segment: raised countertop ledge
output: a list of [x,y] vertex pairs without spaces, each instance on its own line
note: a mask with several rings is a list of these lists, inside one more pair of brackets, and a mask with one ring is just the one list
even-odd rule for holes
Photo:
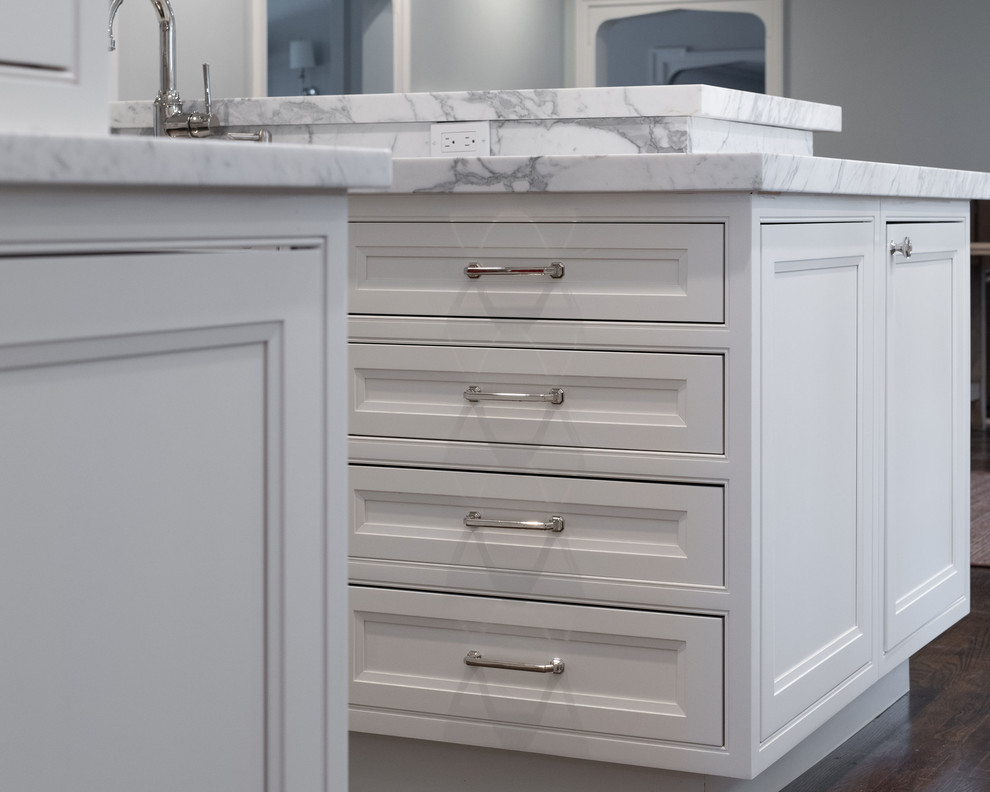
[[[688,117],[718,119],[794,129],[837,131],[841,129],[842,110],[835,106],[702,85],[685,85],[478,91],[236,99],[214,100],[214,106],[224,124],[273,126],[300,124],[428,123],[454,121],[557,120],[562,119]],[[113,103],[112,107],[114,128],[138,128],[148,126],[150,115],[148,102]]]
[[708,191],[786,192],[923,198],[977,199],[990,197],[990,174],[891,164],[773,154],[745,153],[737,154],[645,154],[592,156],[498,157],[463,159],[427,158],[397,158],[394,162],[394,180],[390,193],[603,192]]
[[2,134],[0,138],[0,185],[18,184],[253,187],[257,188],[370,189],[387,187],[392,179],[391,154],[388,150],[237,142],[206,140],[180,140],[117,136],[95,137],[69,137]]

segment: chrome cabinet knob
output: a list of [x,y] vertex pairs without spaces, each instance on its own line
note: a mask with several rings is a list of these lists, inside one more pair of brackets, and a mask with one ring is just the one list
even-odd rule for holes
[[910,237],[905,237],[902,243],[898,243],[892,240],[889,244],[891,254],[901,253],[906,258],[911,258],[913,251],[913,246]]

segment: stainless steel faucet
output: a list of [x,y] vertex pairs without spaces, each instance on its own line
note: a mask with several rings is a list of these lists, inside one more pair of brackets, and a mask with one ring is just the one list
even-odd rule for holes
[[[169,0],[151,0],[159,21],[160,37],[160,89],[155,101],[154,135],[159,136],[166,135],[174,137],[207,137],[213,135],[217,124],[216,117],[211,113],[209,86],[209,67],[204,63],[204,76],[206,100],[206,112],[183,113],[182,102],[176,87],[176,62],[175,17]],[[123,0],[111,0],[109,9],[108,40],[109,50],[113,51],[117,46],[112,32],[115,16]]]

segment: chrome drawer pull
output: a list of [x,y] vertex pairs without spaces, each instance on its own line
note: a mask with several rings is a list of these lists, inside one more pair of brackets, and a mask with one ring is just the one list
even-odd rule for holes
[[534,664],[489,660],[484,660],[482,654],[475,650],[470,650],[464,658],[465,664],[471,666],[523,671],[539,673],[563,674],[565,665],[561,658],[553,658],[552,662],[547,664]]
[[512,521],[484,520],[481,513],[476,511],[471,511],[464,518],[464,526],[471,528],[498,528],[541,531],[562,532],[564,528],[564,518],[554,514],[546,522],[534,521]]
[[564,391],[560,388],[551,388],[548,393],[540,394],[508,393],[484,392],[480,386],[472,385],[465,390],[463,395],[466,400],[476,402],[484,400],[499,401],[540,402],[546,402],[557,405],[564,402]]
[[465,274],[472,279],[477,279],[484,275],[544,275],[554,279],[564,278],[565,270],[562,262],[551,262],[547,267],[485,267],[476,262],[470,262],[465,268]]

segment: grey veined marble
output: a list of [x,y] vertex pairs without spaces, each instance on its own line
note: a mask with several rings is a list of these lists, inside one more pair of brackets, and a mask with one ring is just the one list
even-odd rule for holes
[[[213,102],[222,124],[233,130],[269,128],[277,141],[315,146],[372,146],[390,150],[395,155],[393,192],[543,192],[752,191],[946,198],[990,198],[990,176],[985,174],[813,157],[812,130],[836,132],[841,128],[841,111],[836,107],[704,86],[647,86],[643,87],[245,99]],[[469,155],[432,156],[431,137],[445,123],[472,123],[490,143],[488,149]],[[143,133],[151,126],[150,102],[119,104],[113,108],[113,126],[121,131]]]
[[86,184],[263,187],[309,187],[321,189],[380,188],[388,186],[392,177],[390,153],[383,150],[336,149],[244,143],[158,139],[142,137],[70,137],[23,135],[0,135],[0,184]]
[[392,193],[613,192],[698,191],[740,191],[947,198],[990,198],[990,174],[909,166],[787,155],[745,153],[741,154],[633,155],[520,157],[403,159],[396,161]]
[[[479,153],[506,156],[538,154],[693,153],[767,152],[807,155],[812,154],[812,130],[833,131],[841,128],[841,111],[831,106],[704,86],[644,86],[640,87],[303,97],[219,100],[213,104],[222,125],[236,131],[267,127],[279,142],[343,146],[384,146],[400,157],[431,157],[431,132],[435,125],[452,122],[477,124],[491,141],[491,148]],[[117,103],[113,108],[113,128],[133,134],[147,133],[151,123],[150,102]],[[189,109],[198,109],[196,102],[188,102]]]
[[298,97],[238,100],[226,100],[230,124],[321,124],[398,123],[459,121],[552,120],[576,118],[651,118],[669,116],[687,116],[817,131],[837,131],[841,129],[841,109],[834,106],[701,85],[681,86],[639,86],[620,88],[583,88]]

